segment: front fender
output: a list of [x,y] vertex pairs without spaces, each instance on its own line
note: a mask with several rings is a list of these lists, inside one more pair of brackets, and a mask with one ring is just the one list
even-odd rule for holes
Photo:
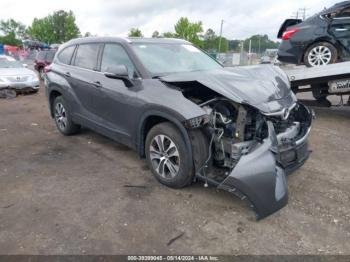
[[184,118],[179,115],[175,113],[170,113],[172,112],[168,110],[150,109],[152,110],[147,110],[141,117],[139,123],[137,135],[137,146],[140,157],[144,157],[145,155],[144,151],[145,151],[144,135],[145,129],[145,125],[149,117],[157,116],[165,119],[174,124],[179,130],[185,142],[186,146],[187,149],[189,153],[188,156],[192,158],[192,149],[190,139],[187,131],[183,124]]

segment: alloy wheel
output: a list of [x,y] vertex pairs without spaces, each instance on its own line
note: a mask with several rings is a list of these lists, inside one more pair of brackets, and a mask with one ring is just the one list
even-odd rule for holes
[[67,123],[67,118],[66,111],[62,103],[57,103],[55,107],[55,119],[57,124],[59,128],[63,131],[66,129]]
[[175,144],[168,136],[162,135],[156,135],[152,140],[150,144],[150,159],[153,167],[156,172],[163,178],[168,179],[174,178],[177,174],[180,168],[180,157],[178,149]]
[[320,66],[329,64],[331,62],[332,54],[331,50],[328,47],[324,46],[316,46],[309,52],[308,57],[309,64],[314,67],[316,66]]

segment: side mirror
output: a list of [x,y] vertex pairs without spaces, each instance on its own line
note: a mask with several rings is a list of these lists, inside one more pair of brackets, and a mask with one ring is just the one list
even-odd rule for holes
[[127,67],[124,65],[118,65],[116,66],[111,66],[106,69],[107,72],[104,73],[105,76],[109,78],[122,80],[127,87],[129,87],[133,86],[133,82],[132,81],[129,77],[129,75]]

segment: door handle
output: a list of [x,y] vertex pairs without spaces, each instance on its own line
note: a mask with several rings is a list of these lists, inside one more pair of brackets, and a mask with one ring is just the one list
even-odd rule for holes
[[70,72],[67,72],[63,74],[67,77],[71,77],[71,76]]
[[336,28],[335,30],[339,32],[349,31],[347,30],[349,29],[344,28]]
[[94,83],[93,81],[93,85],[98,88],[102,88],[102,85],[100,81],[95,81]]

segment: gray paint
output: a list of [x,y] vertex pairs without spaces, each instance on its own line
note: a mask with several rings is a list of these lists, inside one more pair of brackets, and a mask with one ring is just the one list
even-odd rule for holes
[[[200,107],[184,97],[180,91],[173,87],[168,83],[195,81],[225,97],[239,103],[248,104],[258,109],[264,114],[273,113],[282,109],[291,107],[295,103],[296,99],[290,89],[288,78],[279,68],[271,66],[256,66],[241,68],[225,68],[209,71],[182,73],[164,76],[159,79],[153,79],[137,58],[130,48],[133,41],[163,41],[176,44],[185,42],[181,40],[150,40],[111,38],[85,38],[71,41],[61,47],[57,53],[50,70],[45,77],[46,91],[49,99],[54,92],[59,92],[64,96],[75,122],[138,150],[140,155],[143,156],[144,143],[143,134],[145,123],[149,117],[155,116],[164,118],[174,123],[179,129],[185,141],[190,156],[192,159],[192,147],[188,133],[183,124],[186,120],[206,114]],[[285,205],[287,201],[287,191],[284,172],[276,163],[276,135],[269,124],[270,135],[262,144],[251,153],[241,158],[238,164],[229,176],[219,187],[228,190],[235,188],[246,194],[255,207],[259,218],[265,217]],[[61,64],[56,57],[64,47],[81,43],[97,43],[118,43],[124,47],[137,69],[137,77],[131,80],[133,84],[130,88],[121,80],[106,77],[102,72],[84,69],[69,65]]]

